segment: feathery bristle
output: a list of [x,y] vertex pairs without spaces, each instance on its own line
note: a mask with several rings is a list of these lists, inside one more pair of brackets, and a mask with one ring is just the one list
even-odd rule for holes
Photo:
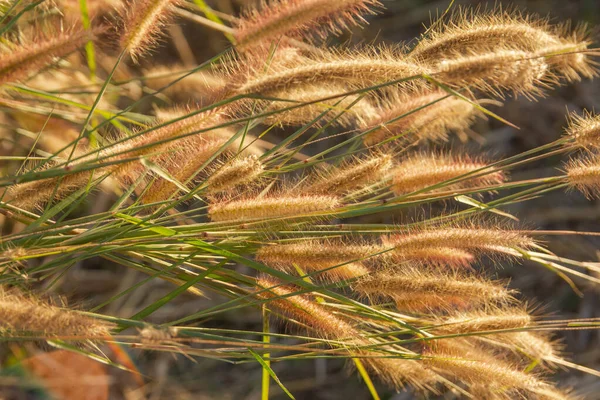
[[236,186],[246,184],[251,182],[258,178],[263,171],[263,166],[258,157],[254,155],[251,155],[243,158],[237,158],[230,163],[222,167],[212,174],[207,180],[208,188],[208,192],[213,193],[229,190],[235,188]]
[[564,168],[567,176],[567,181],[570,187],[579,191],[589,198],[595,198],[600,196],[600,156],[596,154],[589,154],[587,155],[570,159],[566,164]]
[[437,326],[434,331],[444,334],[457,334],[522,328],[528,326],[532,323],[532,317],[522,309],[514,308],[506,310],[501,309],[483,310],[477,310],[452,316],[439,321],[444,325]]
[[208,214],[212,221],[218,222],[233,221],[255,220],[276,218],[295,217],[306,217],[320,212],[329,213],[341,205],[338,197],[327,195],[279,195],[256,198],[250,198],[239,200],[216,202],[209,206]]
[[172,17],[172,8],[181,3],[183,0],[134,0],[130,6],[125,9],[123,32],[121,39],[121,47],[129,52],[131,56],[134,60],[143,54],[149,51],[157,42],[157,37],[161,35],[164,27]]
[[524,51],[499,49],[485,52],[474,52],[447,57],[440,61],[435,70],[434,77],[449,85],[459,88],[467,87],[472,89],[476,89],[496,95],[501,96],[503,91],[511,91],[514,95],[539,96],[543,95],[542,89],[555,81],[554,77],[545,59]]
[[[280,93],[273,93],[272,97],[285,100],[281,101],[268,102],[264,112],[271,112],[306,103],[307,104],[285,111],[279,111],[266,116],[264,122],[268,124],[281,125],[303,125],[311,123],[314,127],[327,123],[332,125],[349,126],[358,121],[359,123],[376,112],[368,100],[357,95],[342,96],[348,90],[341,85],[309,85],[307,86],[285,90]],[[341,96],[329,99],[329,97],[340,95]],[[254,101],[252,107],[256,106]]]
[[566,136],[572,139],[573,143],[567,145],[579,147],[590,150],[600,149],[600,115],[587,111],[585,111],[583,116],[580,116],[575,113],[570,114],[569,119],[569,125],[566,131]]
[[347,321],[342,319],[312,299],[309,295],[303,294],[293,295],[302,289],[292,285],[282,285],[271,277],[264,276],[257,278],[257,285],[268,290],[255,295],[260,299],[268,300],[267,307],[272,307],[295,320],[305,325],[312,330],[319,336],[328,339],[342,340],[345,339],[350,341],[358,339],[363,335]]
[[462,180],[445,185],[441,183],[485,168],[487,164],[482,161],[472,159],[467,156],[452,155],[440,153],[434,154],[418,153],[402,161],[393,171],[392,191],[397,195],[401,195],[421,190],[435,185],[442,184],[438,187],[426,192],[431,193],[438,191],[450,191],[463,189],[484,187],[503,183],[506,179],[505,174],[501,171],[489,168],[478,173],[473,177],[466,177]]
[[423,270],[410,267],[405,267],[392,273],[384,271],[372,274],[358,281],[353,287],[355,291],[370,298],[376,298],[384,296],[392,298],[396,303],[399,310],[420,311],[432,309],[443,309],[452,307],[471,308],[492,303],[499,303],[512,301],[511,292],[500,284],[465,274]]
[[[473,253],[461,249],[442,246],[436,247],[432,247],[416,248],[402,251],[401,260],[409,261],[427,266],[431,266],[457,268],[466,268],[472,265],[476,258]],[[394,253],[385,253],[386,255],[394,257]]]
[[[363,88],[368,86],[386,82],[417,77],[428,71],[422,66],[414,62],[406,61],[404,56],[398,49],[379,47],[365,47],[358,50],[339,50],[323,51],[310,57],[296,57],[293,63],[282,64],[272,63],[267,71],[263,70],[252,75],[234,90],[233,94],[259,94],[266,95],[304,87],[308,85],[326,85],[332,83],[349,85],[350,87]],[[409,83],[416,84],[413,82],[404,82],[405,86]]]
[[[367,357],[361,359],[364,365],[372,371],[385,382],[397,388],[401,388],[406,381],[414,387],[426,390],[431,390],[440,377],[435,374],[416,361],[397,358],[377,358],[378,354],[376,350],[367,351],[351,348],[353,347],[378,344],[375,340],[365,338],[363,334],[348,322],[342,319],[315,301],[308,295],[292,295],[301,289],[291,285],[281,286],[279,282],[269,277],[262,277],[257,280],[257,285],[269,291],[255,294],[260,299],[269,300],[267,305],[288,316],[292,319],[306,326],[319,336],[331,340],[344,341],[345,348],[353,354]],[[374,358],[367,358],[370,354]]]
[[283,36],[292,36],[302,33],[315,34],[324,38],[329,31],[337,34],[353,26],[365,21],[360,14],[373,14],[372,8],[382,5],[378,0],[342,0],[338,1],[322,0],[271,0],[267,2],[263,0],[260,7],[247,10],[237,23],[234,33],[237,47],[248,48],[267,44],[278,39]]
[[333,242],[309,240],[291,244],[280,244],[261,247],[256,253],[256,259],[271,266],[280,268],[287,272],[292,273],[296,272],[296,266],[307,273],[323,271],[315,277],[332,281],[337,281],[356,278],[368,274],[369,270],[361,261],[382,251],[381,247],[375,245],[357,244],[348,244],[340,242]]
[[52,64],[53,60],[58,57],[63,57],[71,53],[81,47],[93,37],[93,33],[76,28],[69,28],[56,31],[37,33],[36,37],[23,41],[23,38],[19,43],[3,42],[0,52],[0,85],[10,82],[18,81],[26,78],[33,72],[39,72],[40,69]]
[[[95,163],[99,158],[104,165],[100,165],[92,171],[83,171],[57,177],[38,180],[11,186],[8,191],[8,200],[17,206],[28,210],[39,207],[53,198],[63,198],[79,189],[83,188],[93,179],[112,174],[122,183],[130,183],[134,181],[140,169],[135,158],[151,152],[160,152],[174,145],[171,141],[180,136],[188,134],[207,126],[220,120],[221,114],[214,112],[206,112],[197,114],[176,122],[162,126],[140,135],[112,146],[108,146],[95,153],[83,157],[69,165],[69,169],[73,169],[79,166],[84,166],[88,163]],[[218,135],[219,129],[215,129],[204,133],[203,137],[211,138],[211,134]]]
[[512,254],[511,249],[517,248],[524,249],[531,248],[535,243],[532,239],[519,232],[495,227],[487,228],[475,224],[456,227],[428,227],[403,234],[386,236],[382,238],[385,246],[395,248],[389,253],[401,260],[406,258],[405,253],[409,256],[414,251],[432,248],[449,247],[479,254],[493,255],[498,254]]
[[109,336],[112,325],[106,322],[91,318],[70,310],[54,306],[33,297],[27,297],[15,291],[10,291],[0,287],[0,327],[3,337],[18,336],[24,333],[54,336],[80,336],[90,338],[105,338]]
[[321,193],[325,194],[329,193],[342,194],[346,192],[358,189],[367,185],[382,181],[392,166],[392,157],[387,154],[375,154],[370,156],[362,158],[357,158],[338,167],[327,170],[311,182],[308,183],[306,189],[308,193]]
[[435,140],[446,139],[449,132],[455,132],[462,137],[466,136],[466,132],[480,113],[474,105],[464,100],[450,96],[445,91],[421,91],[421,92],[409,94],[394,92],[383,102],[380,110],[364,123],[361,127],[366,130],[381,126],[380,128],[366,134],[363,139],[366,146],[371,146],[381,142],[386,139],[406,134],[408,140]]
[[[516,366],[507,363],[499,359],[492,357],[483,357],[483,359],[474,358],[474,353],[468,351],[464,354],[465,349],[461,348],[454,351],[446,347],[445,351],[437,351],[432,353],[432,358],[426,360],[426,364],[439,374],[448,378],[476,385],[484,385],[488,386],[489,390],[522,391],[531,394],[539,390],[546,390],[550,386],[533,375],[523,372]],[[511,393],[514,397],[518,393]]]
[[[176,141],[173,145],[178,150],[173,154],[166,154],[158,164],[169,173],[171,177],[184,186],[190,183],[200,171],[204,164],[224,146],[226,139],[216,140],[209,140],[205,139],[201,136],[194,136]],[[147,204],[166,200],[181,191],[175,183],[161,178],[155,182],[148,188],[140,199],[142,203]]]
[[409,56],[430,62],[435,62],[449,53],[459,53],[476,49],[488,49],[490,44],[503,48],[533,52],[538,50],[543,46],[558,44],[560,39],[556,31],[545,20],[523,15],[517,12],[507,12],[500,9],[482,13],[472,9],[460,9],[442,24],[436,24],[422,37],[411,52]]
[[144,72],[143,82],[152,89],[157,90],[167,87],[161,92],[163,93],[176,101],[185,102],[193,100],[208,104],[216,99],[218,93],[225,87],[226,83],[222,76],[212,72],[203,70],[196,71],[190,74],[183,66],[168,66],[155,67]]
[[597,63],[589,58],[592,56],[597,56],[600,54],[595,50],[591,51],[587,49],[592,43],[587,38],[589,35],[586,28],[583,26],[577,29],[566,37],[561,37],[559,44],[552,44],[541,48],[535,54],[545,56],[548,63],[558,76],[564,77],[569,82],[579,81],[582,77],[590,79],[598,75]]

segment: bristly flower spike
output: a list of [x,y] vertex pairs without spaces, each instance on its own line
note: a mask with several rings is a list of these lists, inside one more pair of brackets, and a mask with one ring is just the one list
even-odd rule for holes
[[447,138],[449,132],[456,132],[463,141],[467,137],[468,128],[473,124],[476,117],[481,114],[473,103],[451,96],[447,92],[439,90],[423,90],[415,93],[402,93],[398,91],[393,91],[382,101],[376,113],[369,113],[361,125],[362,130],[373,130],[362,138],[366,146],[371,146],[393,137],[398,137],[400,141],[412,142],[416,140],[443,140]]
[[278,218],[298,217],[297,218],[309,217],[315,214],[326,213],[330,213],[341,204],[338,197],[330,195],[292,195],[285,194],[281,195],[273,195],[269,196],[228,201],[225,200],[221,201],[217,200],[213,201],[208,210],[208,214],[211,220],[217,222],[259,220]]
[[105,338],[109,336],[112,325],[103,321],[88,317],[71,310],[57,307],[39,299],[28,297],[20,293],[0,288],[0,329],[4,337],[17,336],[23,333],[47,335],[52,336],[80,336],[98,339]]
[[375,183],[384,179],[389,172],[392,166],[392,157],[388,154],[374,154],[370,156],[362,158],[357,158],[338,167],[332,168],[322,173],[311,182],[308,183],[306,189],[308,193],[335,193],[341,195],[349,191],[361,188],[367,185]]
[[578,190],[584,194],[587,198],[595,198],[600,196],[600,155],[593,153],[587,155],[573,158],[566,163],[565,168],[567,182],[571,188]]
[[18,81],[28,77],[33,71],[37,71],[51,64],[54,58],[66,56],[81,47],[93,37],[94,34],[74,27],[69,29],[61,29],[56,32],[44,32],[33,38],[17,43],[4,43],[1,48],[0,53],[0,85],[10,82]]
[[428,191],[428,193],[443,191],[451,191],[461,189],[484,187],[503,183],[506,179],[504,172],[493,169],[484,169],[488,163],[472,159],[467,156],[461,156],[441,153],[435,154],[418,153],[409,157],[400,163],[393,171],[392,190],[396,195],[400,195],[424,189],[466,174],[473,173],[473,177],[467,176],[463,179]]
[[248,9],[237,23],[234,34],[238,48],[244,49],[267,44],[277,40],[284,36],[295,36],[301,34],[315,34],[324,38],[329,31],[338,34],[352,26],[366,22],[360,14],[373,14],[373,8],[382,5],[378,0],[341,0],[337,1],[325,0],[262,0],[259,7]]
[[569,117],[569,125],[566,131],[565,136],[571,139],[571,142],[565,144],[569,147],[577,147],[589,150],[595,150],[600,149],[600,115],[585,110],[583,116],[578,115],[575,113],[571,113]]
[[134,0],[130,6],[123,10],[124,14],[124,31],[120,40],[122,48],[128,51],[131,56],[134,60],[151,49],[157,43],[157,37],[161,35],[165,25],[171,20],[173,13],[171,9],[184,1],[182,0]]
[[365,259],[376,256],[384,250],[381,246],[365,244],[347,243],[339,241],[307,240],[297,243],[269,245],[261,247],[256,253],[257,260],[290,273],[296,272],[298,267],[306,273],[318,272],[315,277],[323,280],[336,281],[357,278],[369,273],[369,269],[361,262]]

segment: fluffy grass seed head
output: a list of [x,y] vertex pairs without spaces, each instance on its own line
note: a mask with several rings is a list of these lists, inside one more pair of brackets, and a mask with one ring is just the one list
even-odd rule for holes
[[464,313],[455,314],[440,321],[442,324],[434,329],[435,333],[446,334],[458,334],[480,332],[502,330],[515,329],[527,327],[533,323],[533,318],[522,308],[511,307],[507,309],[497,309],[495,308],[483,310],[474,310]]
[[548,87],[556,81],[545,59],[528,52],[498,48],[482,52],[468,52],[447,56],[439,62],[435,68],[434,78],[456,88],[467,88],[475,89],[501,97],[504,91],[508,91],[516,95],[524,95],[530,97],[543,96],[543,88]]
[[361,14],[374,14],[373,8],[382,5],[378,0],[342,0],[338,1],[322,0],[262,0],[260,6],[247,9],[237,23],[233,34],[236,40],[237,47],[242,49],[268,44],[279,39],[283,36],[296,36],[302,33],[304,37],[308,35],[317,35],[323,38],[330,32],[337,34],[365,21]]
[[[264,123],[285,126],[300,126],[308,124],[318,127],[324,124],[337,125],[345,127],[364,122],[365,118],[369,118],[377,112],[367,98],[356,95],[342,95],[348,91],[344,86],[335,84],[326,85],[309,85],[273,93],[272,97],[284,100],[280,101],[265,102],[264,112],[275,112],[265,117]],[[300,105],[304,105],[289,110],[279,111],[289,107]],[[257,107],[255,101],[251,107]]]
[[600,116],[592,112],[587,111],[586,110],[582,116],[572,113],[569,116],[569,124],[564,135],[573,141],[567,144],[567,146],[579,147],[588,150],[595,150],[600,149]]
[[361,88],[392,81],[408,79],[401,84],[408,87],[417,85],[418,79],[427,69],[418,63],[406,60],[401,49],[390,47],[376,47],[366,46],[355,50],[335,49],[319,52],[310,56],[296,57],[293,63],[273,63],[267,72],[247,74],[246,79],[235,87],[232,94],[253,94],[270,95],[309,86],[335,84],[344,84],[351,88]]
[[364,356],[375,356],[360,358],[364,365],[382,380],[388,384],[398,389],[407,383],[416,388],[423,390],[432,390],[439,378],[436,374],[424,367],[420,362],[398,358],[377,358],[381,355],[375,350],[368,351],[351,348],[356,346],[375,345],[374,341],[366,338],[362,332],[349,322],[336,315],[312,299],[310,295],[303,294],[293,295],[301,289],[292,285],[284,285],[270,277],[262,276],[257,281],[257,285],[269,290],[261,293],[257,293],[256,297],[262,300],[268,300],[267,307],[284,315],[291,320],[308,328],[317,336],[332,340],[339,341],[343,340],[346,348],[353,354]]
[[380,126],[380,128],[366,134],[363,139],[366,146],[371,146],[379,143],[389,138],[398,137],[406,139],[410,142],[414,140],[442,140],[447,138],[449,132],[456,132],[461,139],[467,136],[466,133],[477,117],[481,114],[474,105],[464,100],[454,97],[443,91],[437,90],[422,90],[415,93],[406,93],[399,91],[394,91],[388,94],[381,102],[375,113],[370,114],[371,118],[365,118],[361,128],[365,130]]
[[575,189],[583,193],[588,198],[595,198],[600,196],[600,156],[594,153],[591,153],[586,155],[575,157],[569,160],[566,164],[564,168],[566,175],[567,182],[571,189]]
[[488,48],[491,42],[496,46],[517,50],[534,52],[545,46],[559,43],[560,39],[556,28],[551,27],[545,19],[524,15],[516,11],[506,10],[499,8],[482,13],[479,9],[463,8],[458,8],[447,21],[432,26],[418,42],[409,55],[427,62],[433,63],[448,53],[455,53]]
[[393,161],[391,155],[383,153],[374,153],[366,157],[355,158],[350,161],[345,162],[340,166],[327,169],[320,173],[310,182],[306,185],[306,191],[310,193],[318,193],[322,194],[333,193],[340,195],[350,191],[359,189],[368,185],[376,183],[383,180],[388,174],[393,165]]
[[134,60],[150,50],[157,42],[157,38],[161,35],[164,30],[165,25],[169,23],[173,15],[172,8],[183,2],[182,0],[135,0],[131,2],[130,6],[123,9],[123,32],[120,40],[121,48],[126,49]]
[[260,177],[264,169],[263,165],[260,160],[256,155],[249,155],[249,156],[235,159],[229,163],[222,166],[214,172],[211,175],[207,180],[208,187],[207,190],[210,193],[215,193],[230,190],[237,186],[250,183]]
[[70,28],[63,28],[49,27],[40,29],[28,37],[20,37],[18,41],[4,41],[0,47],[0,85],[11,82],[16,82],[24,79],[36,72],[52,64],[55,59],[63,57],[82,47],[86,43],[93,38],[94,31],[90,32],[74,26]]
[[437,227],[433,226],[414,230],[406,233],[389,235],[382,238],[385,248],[393,247],[395,249],[389,253],[399,260],[410,259],[412,253],[417,250],[426,250],[432,248],[448,247],[466,251],[474,254],[495,255],[511,255],[514,248],[525,249],[530,248],[535,244],[534,240],[518,231],[491,226],[487,227],[477,223],[465,223],[454,227],[444,226]]
[[266,245],[257,250],[256,255],[257,260],[290,273],[297,273],[296,266],[306,273],[321,272],[313,276],[319,279],[330,281],[337,281],[357,278],[369,274],[369,269],[362,261],[378,254],[383,249],[379,246],[367,244],[345,243],[341,241],[308,240],[297,243]]
[[209,207],[208,212],[209,218],[215,222],[261,220],[277,218],[289,218],[293,217],[300,218],[311,217],[321,213],[328,214],[341,205],[340,201],[337,196],[327,195],[305,195],[277,194],[260,197],[251,197],[227,201],[215,199]]
[[337,316],[325,307],[316,302],[310,295],[304,294],[294,294],[302,289],[293,285],[282,285],[279,281],[267,276],[262,276],[257,279],[257,284],[260,288],[269,289],[256,294],[256,297],[262,300],[268,300],[267,307],[279,312],[304,325],[314,332],[317,336],[333,340],[356,339],[362,336],[359,331],[349,322]]
[[109,337],[111,324],[85,316],[74,311],[58,307],[30,296],[26,296],[15,291],[0,288],[0,328],[4,337],[18,336],[22,333],[47,335],[52,336],[79,336],[93,338]]
[[[481,160],[473,159],[464,155],[456,155],[441,153],[417,153],[401,161],[393,171],[392,190],[396,195],[401,195],[424,189],[444,182],[485,168],[487,163]],[[445,191],[484,187],[503,183],[506,179],[504,172],[493,169],[488,169],[473,173],[473,177],[466,177],[456,182],[441,186],[428,192]]]
[[425,311],[429,310],[458,308],[465,309],[509,302],[513,301],[511,292],[499,283],[455,271],[429,270],[406,266],[392,272],[382,271],[372,274],[358,281],[353,287],[355,291],[371,299],[377,299],[383,296],[391,298],[396,302],[399,311]]

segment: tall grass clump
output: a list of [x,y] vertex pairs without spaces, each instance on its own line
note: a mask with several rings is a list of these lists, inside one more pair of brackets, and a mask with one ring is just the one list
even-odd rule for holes
[[[17,361],[21,352],[49,350],[46,343],[134,373],[141,393],[147,378],[132,361],[133,349],[184,354],[188,358],[252,364],[262,373],[261,395],[266,400],[273,382],[291,399],[295,394],[278,375],[282,363],[297,365],[312,359],[345,360],[358,371],[373,398],[388,389],[476,399],[567,399],[577,392],[551,377],[559,367],[598,373],[567,360],[556,332],[597,327],[597,320],[559,320],[546,317],[493,267],[519,263],[521,269],[545,267],[562,279],[567,290],[600,283],[598,264],[555,255],[544,236],[590,232],[534,231],[526,214],[514,216],[509,206],[571,188],[593,198],[600,194],[600,119],[591,112],[571,115],[563,138],[524,153],[498,157],[467,145],[477,121],[486,119],[512,125],[487,108],[518,95],[531,100],[549,94],[557,86],[595,77],[597,51],[587,27],[555,24],[517,11],[461,9],[439,19],[411,45],[328,45],[328,38],[364,24],[383,7],[376,0],[269,0],[248,8],[236,17],[213,10],[202,1],[154,0],[83,2],[52,2],[0,2],[0,133],[3,145],[0,207],[1,239],[0,333]],[[223,33],[228,48],[199,64],[191,50],[196,41],[178,26],[184,19]],[[569,159],[552,175],[510,181],[519,169],[561,154]],[[173,44],[181,59],[167,64],[159,49],[160,38]],[[95,284],[76,285],[73,278],[93,275]],[[115,284],[101,286],[104,273],[117,275]],[[270,320],[284,322],[285,330],[270,325]]]

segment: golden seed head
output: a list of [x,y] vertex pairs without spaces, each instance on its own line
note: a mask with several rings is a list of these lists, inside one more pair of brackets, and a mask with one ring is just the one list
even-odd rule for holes
[[17,292],[0,288],[0,328],[4,337],[18,336],[23,333],[36,334],[48,336],[80,336],[98,339],[109,337],[112,324],[88,317],[74,311],[54,306],[39,299],[25,296]]
[[[397,196],[421,190],[435,185],[442,184],[438,187],[426,192],[431,193],[483,187],[500,184],[506,180],[505,174],[501,171],[491,168],[478,172],[486,167],[487,163],[480,160],[476,160],[464,155],[455,155],[439,153],[435,154],[419,153],[409,157],[397,165],[393,172],[392,190]],[[467,176],[463,179],[447,184],[442,183],[470,173],[473,177]]]
[[237,159],[215,171],[207,180],[208,188],[207,190],[211,193],[215,193],[232,189],[239,185],[250,183],[259,177],[263,171],[263,166],[258,157],[254,155],[251,155],[246,157]]
[[272,0],[268,2],[262,2],[262,7],[248,9],[238,22],[234,31],[237,47],[244,49],[267,44],[284,36],[294,36],[300,34],[315,34],[324,38],[328,32],[332,32],[337,34],[365,21],[361,14],[373,14],[372,8],[382,5],[378,0],[342,0],[333,2],[328,0]]
[[405,267],[392,273],[385,271],[372,274],[360,280],[353,286],[354,290],[363,295],[375,299],[381,296],[392,298],[396,302],[398,310],[417,311],[436,309],[460,308],[465,309],[491,304],[508,302],[512,301],[511,292],[501,284],[466,274],[451,273],[440,270],[429,271],[410,267]]
[[570,187],[579,191],[589,198],[597,198],[600,194],[600,157],[595,154],[590,154],[570,159],[565,166],[565,170],[567,177],[567,181]]
[[527,327],[532,323],[532,317],[522,309],[516,308],[511,308],[507,310],[503,309],[479,310],[471,311],[467,313],[463,313],[446,318],[441,321],[443,324],[435,328],[435,331],[444,334],[457,334],[489,331],[513,329]]
[[427,34],[422,37],[411,52],[409,56],[433,63],[449,53],[456,53],[489,48],[490,42],[495,46],[530,52],[537,51],[540,47],[558,43],[560,39],[556,29],[550,26],[545,20],[529,16],[525,16],[517,12],[508,12],[500,8],[485,12],[481,12],[477,9],[459,8],[449,19],[442,24],[437,24],[428,29]]
[[173,14],[172,8],[182,3],[182,0],[134,0],[131,5],[123,10],[124,15],[123,32],[120,42],[122,48],[127,50],[134,60],[151,49],[157,42],[157,38],[161,35],[164,30],[164,26],[169,22]]
[[473,253],[490,255],[499,254],[512,254],[511,249],[517,248],[524,249],[531,248],[535,243],[532,239],[518,231],[511,230],[494,227],[486,228],[474,223],[470,227],[468,224],[456,227],[429,227],[404,234],[392,235],[383,238],[384,245],[395,249],[389,253],[401,260],[406,258],[404,254],[409,254],[416,249],[424,249],[444,247],[449,247],[468,251]]
[[216,202],[210,205],[208,213],[212,221],[218,222],[256,220],[292,217],[301,218],[314,216],[322,213],[326,214],[330,213],[336,208],[340,206],[340,202],[338,198],[334,196],[320,195],[281,195],[261,198],[250,198],[239,200]]
[[398,137],[398,140],[405,140],[409,142],[416,140],[442,140],[447,138],[449,132],[456,132],[462,138],[466,136],[466,132],[480,113],[474,105],[464,100],[449,95],[445,92],[437,90],[427,90],[409,94],[394,92],[381,102],[378,112],[368,119],[360,127],[365,130],[380,127],[364,135],[363,140],[366,146],[372,146],[390,138]]
[[267,305],[271,309],[282,313],[294,320],[306,326],[313,331],[319,336],[329,339],[342,340],[346,339],[351,341],[361,337],[361,333],[348,322],[335,314],[322,305],[316,302],[310,295],[302,294],[294,295],[294,293],[301,291],[301,288],[291,285],[283,285],[278,281],[266,276],[262,276],[257,279],[257,285],[261,288],[267,289],[267,291],[257,293],[256,297],[262,300],[268,300]]
[[484,52],[461,54],[443,59],[436,67],[434,77],[449,85],[459,88],[467,87],[472,89],[476,89],[496,95],[501,96],[503,91],[511,91],[516,95],[521,94],[527,96],[538,96],[543,94],[542,88],[555,80],[544,58],[522,51],[497,49]]
[[360,189],[364,187],[378,182],[384,179],[391,168],[393,164],[392,157],[387,154],[374,154],[367,157],[360,158],[356,158],[348,162],[344,162],[341,166],[326,170],[307,184],[306,190],[310,193],[334,193],[342,195],[347,192]]
[[297,243],[289,244],[280,244],[261,247],[256,253],[257,260],[290,273],[296,273],[296,266],[307,273],[322,271],[314,276],[318,279],[337,281],[356,278],[368,274],[369,270],[361,261],[374,256],[382,250],[380,246],[364,244],[351,244],[338,241],[308,240]]
[[583,116],[580,116],[575,113],[570,114],[569,119],[569,125],[566,131],[566,136],[572,139],[572,143],[569,143],[568,146],[582,147],[583,149],[592,150],[600,149],[600,115],[586,111]]

